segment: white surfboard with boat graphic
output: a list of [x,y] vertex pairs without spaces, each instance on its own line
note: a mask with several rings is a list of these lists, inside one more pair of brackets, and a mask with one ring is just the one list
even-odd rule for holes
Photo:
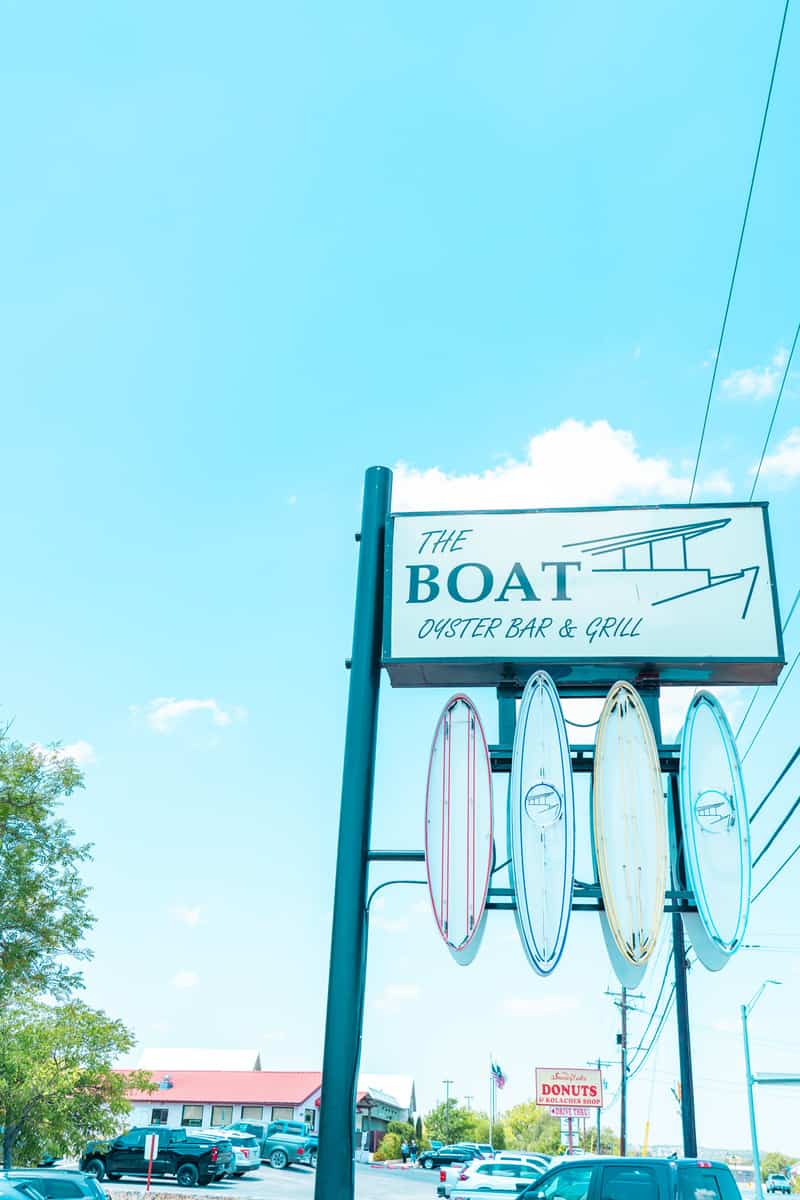
[[508,825],[517,926],[528,961],[537,973],[548,976],[556,966],[564,949],[571,913],[575,852],[575,817],[574,792],[568,736],[559,696],[550,675],[540,670],[529,678],[519,706],[512,757],[508,807]]
[[467,695],[456,694],[447,702],[436,727],[430,758],[427,784],[425,846],[427,878],[434,915],[442,938],[457,962],[466,966],[477,953],[485,925],[486,905],[493,858],[492,780],[488,747],[478,712]]
[[740,946],[747,928],[751,899],[751,855],[748,814],[741,765],[735,739],[722,706],[714,695],[704,690],[697,693],[690,703],[681,736],[680,800],[687,882],[696,899],[697,913],[686,913],[683,919],[699,961],[709,970],[721,970]]

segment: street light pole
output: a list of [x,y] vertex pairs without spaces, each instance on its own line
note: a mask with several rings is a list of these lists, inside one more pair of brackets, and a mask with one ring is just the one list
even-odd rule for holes
[[758,1146],[753,1089],[754,1082],[751,1067],[747,1018],[764,991],[769,984],[780,985],[780,981],[769,979],[764,982],[748,1005],[742,1005],[741,1010],[748,1105],[756,1200],[763,1200],[760,1159]]
[[446,1088],[445,1111],[445,1138],[448,1145],[450,1140],[449,1135],[449,1109],[450,1087],[454,1081],[446,1078],[443,1082]]

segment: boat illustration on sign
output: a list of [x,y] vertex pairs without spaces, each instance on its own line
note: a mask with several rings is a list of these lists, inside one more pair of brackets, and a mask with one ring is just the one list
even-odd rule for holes
[[474,958],[482,938],[493,855],[492,780],[488,748],[479,715],[468,696],[457,694],[447,702],[437,724],[430,756],[426,800],[425,855],[429,890],[434,914],[441,937],[458,963],[465,966]]
[[730,525],[730,516],[717,519],[639,531],[565,544],[564,549],[577,549],[591,559],[614,558],[614,565],[592,566],[592,574],[625,575],[636,585],[637,596],[654,607],[705,593],[713,589],[738,584],[739,588],[732,588],[742,620],[746,619],[760,569],[756,566],[747,566],[731,572],[714,573],[710,568],[689,560],[699,557],[690,551],[690,544]]

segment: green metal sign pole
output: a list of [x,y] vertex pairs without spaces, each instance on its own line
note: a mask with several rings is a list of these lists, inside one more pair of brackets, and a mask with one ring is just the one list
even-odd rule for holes
[[360,1056],[366,964],[366,897],[378,711],[385,530],[391,495],[391,471],[383,467],[371,467],[365,477],[356,596],[354,634],[348,705],[335,888],[321,1097],[318,1160],[315,1184],[315,1200],[352,1200],[354,1193],[354,1154],[356,1090]]

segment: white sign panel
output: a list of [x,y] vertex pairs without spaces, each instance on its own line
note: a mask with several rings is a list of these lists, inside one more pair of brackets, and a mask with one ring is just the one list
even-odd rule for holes
[[589,1109],[603,1108],[602,1079],[601,1071],[590,1068],[536,1068],[536,1104],[543,1107],[567,1107],[578,1106]]
[[645,677],[661,683],[735,682],[758,683],[775,681],[783,661],[766,504],[750,504],[393,515],[387,532],[386,597],[383,656],[394,685],[523,683],[535,665],[548,667],[557,681],[602,682]]
[[592,1117],[596,1110],[586,1107],[576,1106],[572,1107],[564,1106],[551,1106],[549,1109],[549,1115],[562,1119],[562,1123],[566,1120],[579,1118],[586,1119]]
[[158,1155],[159,1135],[155,1134],[146,1134],[145,1138],[144,1155],[147,1160],[153,1159]]

